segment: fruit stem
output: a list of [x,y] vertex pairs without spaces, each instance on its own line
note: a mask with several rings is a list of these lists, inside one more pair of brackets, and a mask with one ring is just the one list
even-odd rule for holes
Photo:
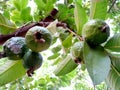
[[28,77],[29,77],[33,76],[31,75],[35,73],[34,72],[35,68],[31,67],[33,68],[28,69],[27,72]]
[[73,31],[68,28],[67,29],[68,31],[79,38],[80,41],[84,41],[84,38],[81,36],[80,36]]

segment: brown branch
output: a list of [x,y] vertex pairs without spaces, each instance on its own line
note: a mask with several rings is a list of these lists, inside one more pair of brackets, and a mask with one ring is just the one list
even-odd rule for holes
[[[24,37],[27,31],[31,28],[35,26],[41,26],[46,27],[52,22],[46,22],[40,21],[42,22],[34,22],[30,24],[25,25],[17,29],[14,33],[6,35],[0,35],[0,45],[1,45],[7,40],[12,37],[19,36]],[[60,26],[66,28],[67,26],[67,24],[66,23],[58,22],[56,26],[59,27]]]

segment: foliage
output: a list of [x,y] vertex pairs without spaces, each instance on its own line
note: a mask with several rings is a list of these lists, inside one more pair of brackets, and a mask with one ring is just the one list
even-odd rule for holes
[[[98,90],[119,90],[120,66],[119,67],[120,52],[119,47],[120,49],[119,36],[120,38],[119,28],[119,24],[120,20],[119,19],[120,1],[112,2],[114,0],[63,0],[63,3],[59,3],[58,4],[59,0],[8,0],[2,0],[0,3],[0,45],[1,43],[0,49],[1,53],[0,54],[0,90],[14,90],[16,89],[21,90],[26,89],[34,90],[32,89],[47,90],[59,90],[60,88],[69,86],[73,88],[73,90],[84,90],[82,89],[88,90],[92,90],[95,88]],[[24,37],[29,28],[33,27],[35,26],[42,26],[47,28],[51,32],[52,36],[52,42],[51,46],[47,50],[40,52],[43,57],[43,65],[39,69],[35,71],[35,74],[31,77],[25,76],[26,71],[22,65],[22,60],[16,61],[12,61],[5,57],[3,53],[2,54],[3,48],[3,43],[8,39],[14,36],[20,36]],[[98,19],[105,20],[109,25],[111,29],[111,34],[108,40],[105,41],[105,43],[101,44],[94,48],[88,45],[82,35],[83,25],[91,19]],[[70,52],[71,48],[75,43],[80,41],[84,41],[83,50],[83,62],[78,62],[76,64]],[[106,21],[112,21],[111,24]]]

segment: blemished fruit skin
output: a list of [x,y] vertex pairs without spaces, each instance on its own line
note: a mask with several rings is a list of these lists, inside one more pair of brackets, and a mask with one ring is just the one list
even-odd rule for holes
[[23,64],[24,68],[29,69],[34,68],[34,70],[38,69],[42,64],[43,59],[41,54],[37,52],[34,52],[30,50],[24,55],[23,60]]
[[49,48],[51,44],[52,40],[52,36],[48,29],[40,26],[35,26],[31,28],[30,28],[26,34],[25,36],[25,40],[27,44],[27,45],[32,51],[36,52],[40,52],[45,50]]
[[79,42],[74,43],[74,45],[72,46],[70,51],[73,58],[74,58],[75,62],[79,62],[77,61],[81,62],[83,59],[83,41],[79,41]]
[[13,37],[9,39],[3,44],[3,48],[4,52],[8,58],[8,59],[13,60],[18,60],[22,59],[24,55],[28,50],[28,48],[26,44],[25,39],[24,37]]
[[95,19],[88,21],[83,27],[82,31],[82,35],[85,39],[87,43],[91,46],[93,46],[93,47],[101,44],[105,42],[108,38],[110,34],[110,29],[108,25],[105,21],[97,19]]

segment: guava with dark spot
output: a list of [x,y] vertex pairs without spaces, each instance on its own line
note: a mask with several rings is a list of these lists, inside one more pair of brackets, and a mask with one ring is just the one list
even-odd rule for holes
[[9,59],[12,60],[18,60],[22,59],[24,55],[28,50],[28,48],[26,44],[25,39],[24,37],[13,37],[9,39],[3,44],[3,48],[4,52]]
[[30,75],[33,74],[36,69],[40,68],[40,67],[42,64],[43,59],[41,54],[37,52],[34,52],[30,50],[24,55],[23,60],[23,65],[25,69],[26,67],[28,76],[32,76]]
[[35,26],[31,28],[30,28],[27,33],[26,32],[25,38],[27,45],[32,51],[36,52],[40,52],[45,50],[49,48],[51,44],[52,40],[52,36],[48,29],[40,26]]
[[97,46],[105,42],[108,38],[110,34],[110,29],[108,25],[105,21],[97,19],[95,19],[88,21],[83,27],[82,31],[82,35],[85,39],[85,40],[89,45],[93,47],[96,46]]

